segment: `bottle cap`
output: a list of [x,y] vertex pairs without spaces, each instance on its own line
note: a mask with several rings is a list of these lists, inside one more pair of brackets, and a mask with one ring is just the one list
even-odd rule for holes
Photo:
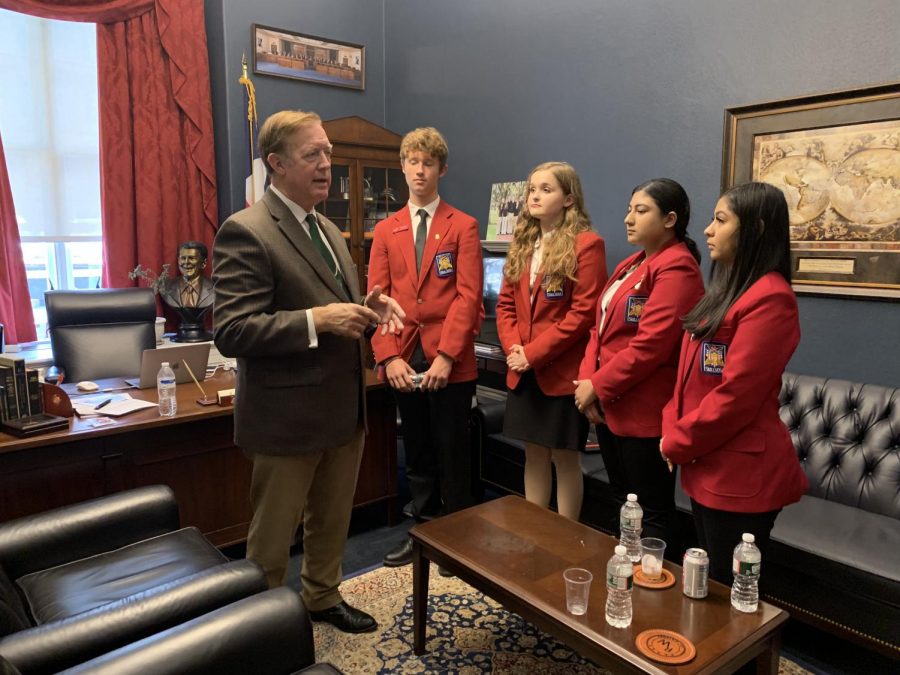
[[618,556],[625,556],[627,552],[627,548],[620,544],[615,546],[615,554]]
[[627,493],[627,501],[634,502],[638,501],[637,500],[637,494],[633,493],[629,493],[628,495]]
[[751,533],[743,533],[742,538],[743,541],[747,543],[754,543],[755,541],[755,536]]
[[169,366],[169,362],[162,362],[161,365],[161,367],[167,367]]

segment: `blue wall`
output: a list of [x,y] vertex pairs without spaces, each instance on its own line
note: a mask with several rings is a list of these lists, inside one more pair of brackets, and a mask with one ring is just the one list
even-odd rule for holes
[[[699,242],[719,192],[724,107],[900,80],[900,17],[896,0],[818,0],[738,2],[734,0],[490,0],[256,0],[207,0],[207,10],[222,215],[242,207],[244,174],[243,113],[239,77],[241,51],[250,51],[250,25],[254,22],[364,44],[367,48],[367,90],[359,92],[255,75],[261,117],[285,107],[314,109],[326,118],[357,114],[400,133],[428,123],[441,129],[450,141],[450,169],[441,186],[445,198],[485,222],[491,183],[524,179],[532,165],[555,158],[573,163],[582,177],[595,227],[606,239],[610,266],[630,253],[621,220],[633,185],[660,174],[680,180],[692,197],[694,215],[691,230]],[[803,340],[790,366],[792,371],[900,386],[900,303],[800,297]]]

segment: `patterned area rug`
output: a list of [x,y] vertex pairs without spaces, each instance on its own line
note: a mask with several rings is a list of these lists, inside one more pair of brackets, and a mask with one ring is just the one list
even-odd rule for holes
[[[412,567],[380,568],[344,582],[340,589],[347,602],[372,614],[379,623],[379,631],[358,635],[345,634],[324,623],[314,623],[316,660],[329,662],[348,675],[451,673],[465,675],[492,673],[508,675],[602,675],[610,672],[582,658],[572,650],[458,579],[441,577],[433,565],[429,577],[429,618],[427,626],[428,652],[420,657],[413,654]],[[778,675],[808,675],[808,671],[782,657]]]

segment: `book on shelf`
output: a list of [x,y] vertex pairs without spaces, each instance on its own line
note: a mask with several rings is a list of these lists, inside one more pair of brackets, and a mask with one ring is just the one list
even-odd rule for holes
[[3,417],[8,420],[19,417],[18,410],[18,405],[16,393],[15,373],[12,367],[0,365],[0,385],[2,385],[4,390],[4,395],[1,401],[3,409]]
[[39,373],[37,369],[26,369],[27,389],[29,409],[29,415],[33,416],[38,415],[44,412],[43,405],[43,398],[41,388],[41,383],[39,377]]
[[[0,356],[0,366],[11,368],[14,374],[14,385],[15,397],[17,401],[17,412],[15,418],[29,415],[28,398],[28,387],[25,360],[23,356],[15,356],[4,354]],[[9,401],[9,383],[7,379],[6,385],[7,389],[7,401]]]

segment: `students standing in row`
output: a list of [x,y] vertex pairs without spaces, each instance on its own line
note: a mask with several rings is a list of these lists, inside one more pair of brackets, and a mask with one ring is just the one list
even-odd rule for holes
[[665,539],[675,551],[680,549],[676,534],[674,493],[675,477],[659,454],[662,410],[671,397],[674,388],[682,317],[697,303],[704,291],[698,263],[700,258],[696,245],[686,234],[691,212],[688,196],[680,184],[670,179],[658,178],[634,187],[624,221],[628,242],[641,249],[620,263],[611,276],[598,303],[595,322],[579,371],[575,397],[577,407],[596,425],[598,442],[616,499],[621,506],[628,492],[637,493],[644,512],[644,535]]
[[664,459],[682,468],[682,486],[691,499],[694,521],[701,546],[709,552],[711,578],[730,584],[732,551],[744,531],[754,534],[765,561],[771,529],[781,508],[800,499],[809,483],[799,463],[788,431],[779,416],[779,397],[784,369],[800,339],[796,298],[791,288],[788,206],[780,190],[766,183],[749,183],[727,190],[716,204],[713,220],[705,231],[713,263],[709,291],[686,317],[674,396],[663,412],[661,450]]
[[552,483],[551,461],[556,468],[558,512],[577,521],[582,507],[583,483],[579,452],[584,450],[588,429],[587,420],[578,412],[571,397],[572,383],[585,347],[599,292],[606,278],[604,241],[593,231],[585,209],[581,183],[575,170],[567,163],[551,162],[537,166],[528,177],[525,203],[517,223],[504,270],[504,277],[496,308],[498,334],[508,362],[508,392],[503,434],[525,442],[525,499],[546,507],[550,502]]

